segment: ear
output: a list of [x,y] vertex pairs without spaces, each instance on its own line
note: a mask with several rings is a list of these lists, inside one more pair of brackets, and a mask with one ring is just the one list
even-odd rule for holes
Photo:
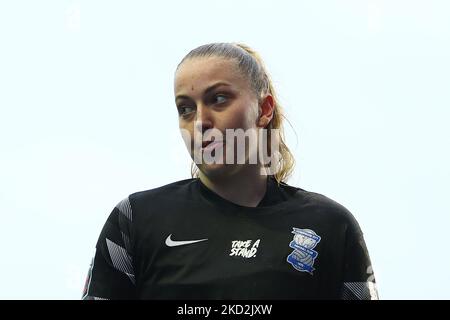
[[273,97],[269,94],[262,99],[262,101],[259,106],[259,113],[258,126],[264,128],[269,124],[273,117],[274,107],[274,101]]

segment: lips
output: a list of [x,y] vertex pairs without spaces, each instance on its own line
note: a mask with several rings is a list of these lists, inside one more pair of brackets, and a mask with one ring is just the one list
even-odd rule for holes
[[204,148],[212,143],[215,143],[213,142],[217,143],[222,142],[222,140],[212,139],[214,140],[210,140],[202,141],[202,148]]
[[204,148],[208,145],[214,141],[215,140],[212,140],[208,141],[203,141],[202,144],[202,148]]
[[215,140],[211,141],[206,141],[202,143],[202,150],[211,150],[218,146],[222,145],[223,141],[219,140],[215,141]]

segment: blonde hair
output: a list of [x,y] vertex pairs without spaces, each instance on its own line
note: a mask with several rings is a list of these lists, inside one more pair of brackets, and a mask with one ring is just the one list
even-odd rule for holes
[[[269,142],[271,138],[271,129],[279,129],[279,149],[278,162],[274,176],[278,183],[282,182],[286,182],[292,173],[295,165],[295,160],[285,142],[283,122],[284,116],[273,85],[262,59],[259,54],[245,44],[237,43],[212,43],[197,47],[188,53],[177,66],[177,70],[185,60],[198,57],[211,57],[209,56],[221,57],[236,61],[239,71],[248,78],[254,92],[259,99],[268,93],[273,97],[274,107],[273,117],[267,126]],[[191,174],[193,178],[198,176],[199,169],[193,161],[191,167]],[[271,153],[270,143],[268,143],[268,153]]]

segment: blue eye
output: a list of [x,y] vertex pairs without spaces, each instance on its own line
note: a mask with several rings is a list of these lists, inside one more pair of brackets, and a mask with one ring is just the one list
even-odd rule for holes
[[178,109],[179,114],[181,115],[185,115],[190,113],[194,111],[194,108],[193,107],[185,106],[180,106]]
[[[218,104],[219,102],[219,104],[224,102],[227,101],[227,96],[226,96],[222,94],[217,94],[215,97],[215,102],[216,100]],[[222,98],[224,100],[222,100],[218,98]]]

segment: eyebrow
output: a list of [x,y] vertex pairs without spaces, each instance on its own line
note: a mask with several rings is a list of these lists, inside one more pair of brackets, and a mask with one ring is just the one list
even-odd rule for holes
[[[218,82],[204,90],[204,92],[203,94],[205,95],[212,91],[218,87],[221,86],[231,86],[231,84],[224,82]],[[185,95],[177,95],[175,99],[175,100],[182,99],[191,99],[189,96]]]

